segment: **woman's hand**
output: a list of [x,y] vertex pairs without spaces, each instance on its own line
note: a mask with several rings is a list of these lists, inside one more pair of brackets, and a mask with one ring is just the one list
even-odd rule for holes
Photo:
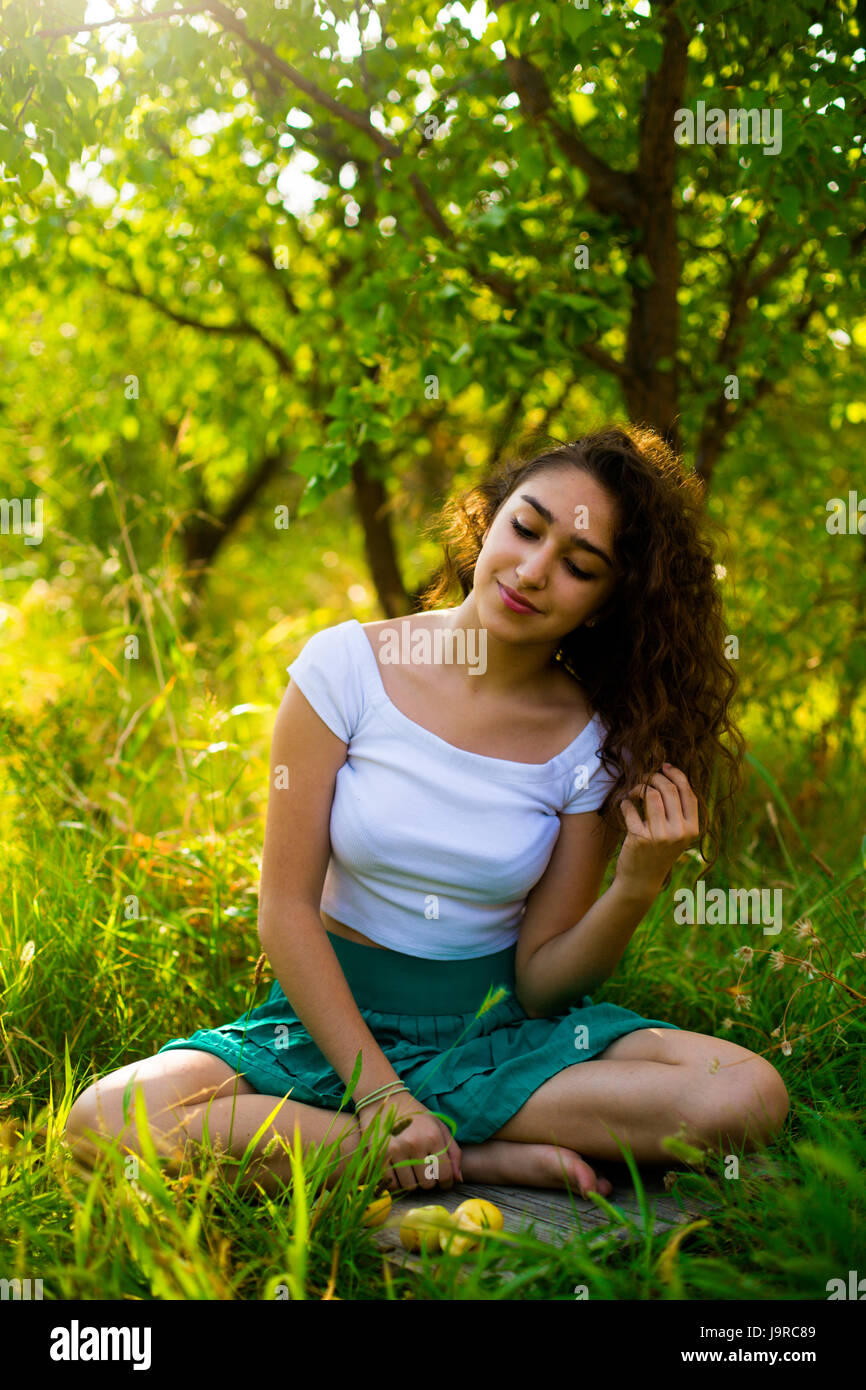
[[[379,1106],[374,1103],[362,1108],[357,1117],[362,1136],[379,1114],[383,1119],[393,1106],[398,1119],[411,1118],[411,1123],[398,1134],[392,1134],[388,1143],[385,1176],[390,1191],[413,1190],[418,1186],[427,1189],[437,1186],[450,1189],[455,1181],[462,1181],[461,1152],[447,1127],[408,1092],[399,1092]],[[427,1176],[431,1167],[434,1176]]]
[[[618,858],[615,878],[631,890],[656,897],[668,872],[680,855],[700,834],[697,799],[684,773],[665,762],[660,773],[656,773],[644,784],[631,790],[620,805],[628,832]],[[642,819],[631,798],[644,798],[646,821]]]

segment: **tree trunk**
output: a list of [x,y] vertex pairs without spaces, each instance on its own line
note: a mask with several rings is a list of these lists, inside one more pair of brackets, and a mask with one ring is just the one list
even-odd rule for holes
[[400,573],[388,509],[389,499],[383,480],[370,474],[363,455],[369,458],[372,451],[368,450],[352,465],[352,476],[356,505],[363,532],[365,554],[370,574],[383,612],[389,618],[401,616],[412,610],[413,604],[404,586]]
[[243,517],[274,475],[282,468],[288,471],[290,464],[285,451],[278,448],[274,453],[264,456],[218,516],[209,511],[206,498],[199,496],[199,506],[184,526],[181,535],[184,552],[186,581],[193,598],[184,626],[187,634],[196,626],[201,612],[202,595],[206,580],[219,549],[229,540]]
[[688,37],[671,4],[665,23],[663,59],[657,73],[648,73],[636,181],[642,204],[641,235],[633,251],[645,255],[654,279],[649,286],[635,285],[625,356],[624,394],[630,420],[654,427],[676,452],[680,451],[678,371],[680,256],[674,196],[678,147],[674,138],[674,113],[682,102],[688,66]]

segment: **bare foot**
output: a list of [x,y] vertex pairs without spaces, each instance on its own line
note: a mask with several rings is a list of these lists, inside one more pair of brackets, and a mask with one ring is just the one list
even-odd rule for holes
[[465,1146],[462,1150],[462,1172],[464,1181],[495,1184],[512,1184],[563,1189],[567,1184],[585,1197],[588,1191],[596,1190],[603,1196],[608,1197],[613,1189],[611,1183],[603,1177],[598,1178],[592,1168],[575,1152],[559,1145],[540,1143],[523,1143],[492,1139],[478,1145]]

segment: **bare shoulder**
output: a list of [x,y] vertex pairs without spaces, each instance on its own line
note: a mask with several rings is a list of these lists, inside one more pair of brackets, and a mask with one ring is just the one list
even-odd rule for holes
[[360,624],[364,629],[374,633],[386,628],[407,622],[413,625],[425,624],[434,625],[442,619],[444,610],[426,610],[396,617],[373,620]]
[[360,624],[374,650],[377,648],[381,634],[387,631],[403,631],[405,624],[409,624],[409,631],[413,632],[422,627],[436,627],[441,623],[442,615],[441,610],[426,610],[396,617],[370,621]]
[[363,629],[369,638],[373,638],[381,631],[396,624],[407,620],[404,618],[385,618],[385,619],[369,621],[360,624]]

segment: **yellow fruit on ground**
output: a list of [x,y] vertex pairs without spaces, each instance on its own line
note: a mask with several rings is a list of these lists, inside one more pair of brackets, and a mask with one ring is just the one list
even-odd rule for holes
[[480,1228],[487,1229],[502,1230],[504,1226],[504,1218],[502,1212],[490,1201],[475,1198],[466,1200],[457,1207],[454,1213],[455,1217],[466,1216]]
[[362,1221],[363,1226],[375,1227],[384,1223],[390,1212],[392,1204],[390,1193],[386,1191],[372,1203],[366,1207]]
[[450,1213],[443,1205],[430,1205],[429,1206],[412,1208],[407,1211],[401,1222],[399,1231],[401,1243],[405,1249],[414,1252],[419,1252],[423,1249],[432,1254],[439,1249],[440,1226],[450,1222]]
[[451,1228],[440,1230],[439,1237],[441,1250],[451,1254],[462,1255],[476,1248],[478,1244],[477,1236],[483,1228],[465,1213],[458,1210],[453,1213]]
[[483,1199],[467,1199],[458,1206],[453,1213],[451,1230],[440,1231],[440,1249],[452,1254],[462,1255],[479,1246],[478,1236],[484,1229],[502,1230],[504,1226],[504,1217],[500,1210],[492,1203]]

